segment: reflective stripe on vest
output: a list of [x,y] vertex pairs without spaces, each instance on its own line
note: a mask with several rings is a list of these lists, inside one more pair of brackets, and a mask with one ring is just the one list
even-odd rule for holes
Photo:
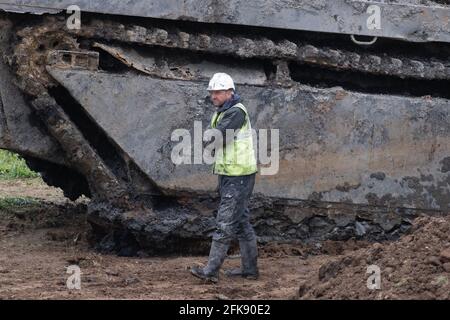
[[[242,104],[239,103],[233,106],[241,109],[245,114],[245,119],[242,127],[238,130],[234,136],[234,141],[227,144],[225,149],[221,148],[216,151],[213,169],[214,174],[233,176],[240,176],[252,174],[258,171],[254,152],[251,125],[247,110]],[[217,124],[223,117],[224,113],[216,113],[213,116],[211,122],[211,127],[216,128]]]

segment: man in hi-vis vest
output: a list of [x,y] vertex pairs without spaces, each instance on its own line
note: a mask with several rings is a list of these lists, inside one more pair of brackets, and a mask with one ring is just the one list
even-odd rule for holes
[[220,200],[216,221],[217,225],[213,238],[207,265],[203,268],[197,267],[191,268],[191,272],[194,276],[217,283],[220,268],[225,260],[230,243],[234,239],[239,240],[241,259],[241,268],[228,270],[224,273],[228,276],[241,276],[248,279],[255,279],[259,276],[257,264],[257,247],[256,236],[249,217],[248,202],[253,190],[257,168],[253,145],[250,118],[246,108],[240,102],[240,97],[235,91],[234,81],[227,73],[216,73],[210,81],[208,88],[212,102],[216,108],[210,124],[211,128],[221,131],[223,139],[222,143],[216,144],[215,153],[215,161],[212,172],[218,176],[218,181]]

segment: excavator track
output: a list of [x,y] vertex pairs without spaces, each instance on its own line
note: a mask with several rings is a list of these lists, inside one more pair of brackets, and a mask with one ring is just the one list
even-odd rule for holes
[[274,40],[267,38],[233,37],[207,33],[190,33],[179,30],[174,30],[159,28],[150,28],[134,25],[127,25],[110,21],[102,21],[96,20],[85,26],[78,32],[71,33],[83,37],[117,41],[126,43],[173,48],[205,53],[234,56],[242,59],[255,58],[305,63],[341,70],[352,70],[379,75],[388,75],[403,78],[426,79],[450,79],[450,61],[437,59],[421,60],[398,56],[379,55],[365,52],[354,52],[325,47],[320,47],[305,43],[286,40]]
[[[173,28],[147,27],[131,24],[125,24],[109,20],[91,20],[84,24],[80,30],[70,30],[65,28],[64,21],[51,17],[38,26],[26,27],[17,33],[23,38],[16,48],[16,64],[19,77],[33,80],[30,85],[34,86],[53,82],[45,71],[47,51],[55,49],[80,50],[78,41],[89,39],[102,42],[144,46],[154,48],[167,48],[220,56],[229,56],[241,59],[259,59],[273,62],[275,66],[282,66],[282,63],[293,63],[305,64],[340,71],[353,71],[368,74],[396,77],[402,79],[437,80],[450,80],[450,61],[438,57],[434,58],[408,57],[398,55],[378,54],[362,50],[355,45],[354,51],[318,46],[302,42],[296,42],[288,40],[274,40],[269,38],[255,37],[230,36],[213,33],[192,33]],[[288,83],[290,79],[289,70],[284,70],[284,84]],[[57,42],[57,46],[43,47],[43,43],[52,43],[52,37]],[[42,89],[32,88],[24,89],[29,92],[38,92]],[[191,80],[194,78],[186,76],[184,80]],[[29,52],[38,52],[30,56]],[[172,77],[176,79],[181,77]]]

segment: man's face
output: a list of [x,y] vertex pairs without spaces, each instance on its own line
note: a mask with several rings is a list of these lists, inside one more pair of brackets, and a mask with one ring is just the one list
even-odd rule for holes
[[214,106],[219,107],[221,106],[228,100],[232,97],[233,90],[229,89],[231,90],[217,90],[209,91],[211,100]]

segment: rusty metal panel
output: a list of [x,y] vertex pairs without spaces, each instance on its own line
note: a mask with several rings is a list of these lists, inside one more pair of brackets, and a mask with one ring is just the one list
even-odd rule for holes
[[[400,1],[393,3],[386,3],[373,1],[349,0],[231,0],[224,1],[210,0],[137,0],[131,1],[111,0],[107,1],[95,0],[61,0],[57,2],[50,0],[0,0],[0,9],[8,11],[41,14],[45,12],[54,13],[64,11],[71,5],[78,5],[82,11],[131,16],[179,20],[188,20],[200,22],[235,24],[287,29],[386,37],[418,42],[435,41],[450,42],[450,7],[430,2],[429,6],[410,1]],[[372,5],[376,5],[380,11],[380,28],[369,29],[368,22],[373,14],[368,8]]]
[[[280,129],[280,159],[279,172],[274,176],[258,176],[256,193],[269,197],[288,198],[414,208],[449,210],[450,197],[450,100],[426,97],[421,98],[357,93],[339,89],[315,89],[297,84],[291,88],[266,88],[242,84],[238,89],[244,98],[256,129]],[[117,144],[157,185],[168,193],[186,191],[202,193],[215,191],[216,182],[207,165],[173,165],[170,156],[176,142],[171,142],[171,133],[176,129],[186,129],[192,132],[195,120],[202,121],[205,128],[214,109],[208,101],[205,82],[165,80],[135,75],[116,75],[108,73],[57,69],[48,69],[55,79],[68,89],[90,115]]]

